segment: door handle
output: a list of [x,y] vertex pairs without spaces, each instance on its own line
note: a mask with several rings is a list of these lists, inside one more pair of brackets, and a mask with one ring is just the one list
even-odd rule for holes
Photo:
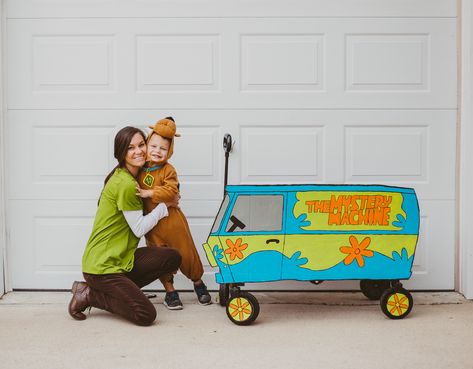
[[277,243],[275,244],[279,244],[280,240],[276,239],[268,239],[267,241],[266,239],[266,244],[268,244],[272,242]]

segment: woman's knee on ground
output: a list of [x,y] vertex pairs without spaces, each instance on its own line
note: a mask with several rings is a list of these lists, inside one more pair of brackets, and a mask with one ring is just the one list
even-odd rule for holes
[[157,312],[153,304],[150,303],[145,306],[141,306],[137,307],[131,317],[132,322],[140,326],[148,326],[152,325],[155,320],[157,316]]

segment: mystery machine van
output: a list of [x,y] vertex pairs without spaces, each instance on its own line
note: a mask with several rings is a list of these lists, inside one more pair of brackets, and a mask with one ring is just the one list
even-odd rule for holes
[[226,312],[231,321],[239,325],[251,324],[259,314],[259,304],[253,295],[240,289],[244,283],[288,280],[309,281],[316,283],[332,280],[360,280],[361,291],[370,299],[380,299],[381,309],[389,318],[400,319],[408,315],[413,305],[412,295],[399,282],[410,278],[419,231],[419,208],[415,191],[409,188],[375,185],[237,185],[226,187],[225,196],[204,248],[210,264],[219,269],[215,279],[220,285],[220,305],[226,306]]

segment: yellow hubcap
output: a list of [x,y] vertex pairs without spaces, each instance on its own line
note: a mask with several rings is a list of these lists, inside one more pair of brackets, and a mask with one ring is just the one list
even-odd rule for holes
[[391,315],[396,316],[401,316],[405,314],[409,308],[409,300],[407,296],[405,294],[401,293],[393,293],[389,298],[387,302],[387,309]]
[[248,319],[251,315],[253,310],[252,306],[247,298],[243,297],[238,297],[231,299],[229,303],[227,308],[230,314],[234,320],[239,321],[244,321]]

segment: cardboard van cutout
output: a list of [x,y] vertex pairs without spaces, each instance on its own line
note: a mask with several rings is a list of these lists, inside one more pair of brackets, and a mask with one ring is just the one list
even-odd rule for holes
[[204,248],[210,265],[220,268],[215,280],[221,285],[219,297],[221,304],[227,306],[227,315],[234,324],[247,325],[254,321],[259,313],[259,306],[256,297],[238,288],[245,283],[287,280],[310,281],[317,283],[329,280],[360,280],[361,291],[370,299],[380,299],[381,309],[391,319],[400,319],[408,315],[413,305],[411,294],[398,281],[410,278],[419,231],[419,208],[415,191],[409,188],[375,185],[239,185],[226,187],[225,195]]

